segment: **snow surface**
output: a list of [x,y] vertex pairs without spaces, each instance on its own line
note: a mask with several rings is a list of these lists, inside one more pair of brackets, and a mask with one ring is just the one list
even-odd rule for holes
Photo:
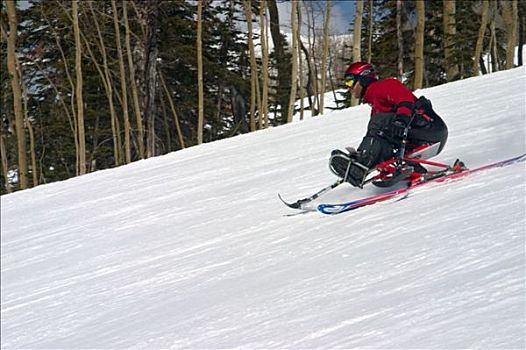
[[[1,197],[1,349],[245,348],[492,349],[525,349],[525,273],[526,179],[524,163],[479,173],[456,182],[417,189],[404,201],[380,204],[332,217],[315,212],[299,216],[278,201],[277,192],[292,200],[309,195],[336,180],[327,167],[330,150],[360,143],[368,121],[369,107],[364,105],[295,123],[182,150],[167,155],[15,193]],[[429,97],[450,128],[448,144],[435,160],[451,163],[458,157],[472,167],[526,153],[525,71],[524,67],[417,91]],[[346,199],[379,190],[359,190],[343,185],[324,199]]]

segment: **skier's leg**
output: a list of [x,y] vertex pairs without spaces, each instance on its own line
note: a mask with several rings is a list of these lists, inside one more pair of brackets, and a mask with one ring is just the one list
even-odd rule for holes
[[408,139],[410,143],[420,144],[423,143],[435,143],[440,142],[440,145],[437,154],[441,152],[446,143],[448,136],[448,130],[446,125],[442,119],[436,114],[432,122],[422,127],[414,126],[409,130]]
[[390,128],[392,123],[396,116],[394,113],[379,113],[371,117],[368,126],[368,130],[359,147],[358,147],[356,159],[351,165],[347,177],[345,180],[355,186],[361,187],[362,184],[370,169],[393,156],[393,150],[394,146],[387,140],[378,135],[386,132]]

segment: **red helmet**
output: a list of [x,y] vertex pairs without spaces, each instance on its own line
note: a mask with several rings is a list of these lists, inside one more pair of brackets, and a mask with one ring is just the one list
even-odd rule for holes
[[359,81],[363,87],[368,85],[372,82],[378,80],[378,76],[376,70],[374,66],[366,62],[355,62],[350,65],[347,69],[344,77],[346,85],[350,88],[352,88],[355,82]]

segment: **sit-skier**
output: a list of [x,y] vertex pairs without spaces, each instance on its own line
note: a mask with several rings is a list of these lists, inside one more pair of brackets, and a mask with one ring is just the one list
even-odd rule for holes
[[[439,143],[436,155],[442,150],[447,140],[448,134],[447,126],[441,118],[434,112],[430,101],[423,97],[417,98],[408,88],[395,78],[379,79],[377,72],[373,65],[365,62],[355,62],[349,66],[345,73],[345,83],[354,97],[358,98],[372,107],[371,115],[366,134],[357,150],[349,149],[349,153],[338,150],[333,151],[330,165],[332,170],[339,176],[354,186],[361,187],[370,171],[374,169],[377,165],[396,156],[401,157],[400,153],[421,145]],[[417,171],[425,172],[425,168],[421,167]]]

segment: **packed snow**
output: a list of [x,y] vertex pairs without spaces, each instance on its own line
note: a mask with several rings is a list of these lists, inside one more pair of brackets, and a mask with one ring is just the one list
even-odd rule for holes
[[[458,181],[416,189],[403,201],[377,204],[333,217],[316,212],[298,215],[279,201],[277,193],[292,201],[309,195],[336,180],[326,165],[332,149],[359,145],[369,119],[369,106],[362,105],[278,127],[194,147],[162,156],[19,192],[1,196],[1,349],[247,348],[492,349],[525,349],[525,275],[526,179],[524,163],[474,174]],[[435,160],[452,164],[459,157],[469,168],[526,153],[525,71],[523,67],[415,92],[431,99],[435,108],[449,126],[449,141]],[[363,196],[378,189],[356,189],[344,184],[319,201],[334,201]]]

